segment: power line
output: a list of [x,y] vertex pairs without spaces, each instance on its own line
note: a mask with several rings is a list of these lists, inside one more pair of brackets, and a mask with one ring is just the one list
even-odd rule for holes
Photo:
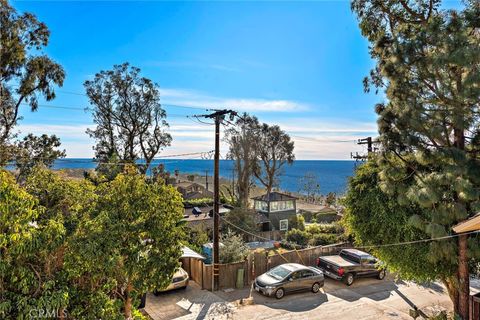
[[[127,162],[123,161],[124,162],[105,162],[99,161],[95,159],[79,159],[63,158],[59,158],[54,160],[56,162],[83,163],[88,163],[86,162],[102,164],[123,165],[127,164],[138,165],[145,165],[142,162],[138,163]],[[187,153],[175,154],[166,155],[159,157],[155,157],[151,160],[162,160],[166,158],[170,158],[195,155],[197,156],[191,159],[200,158],[205,158],[214,151],[212,150],[208,151],[196,152]],[[43,157],[32,157],[29,159],[44,160],[52,160],[51,158]],[[9,163],[13,165],[16,161],[14,160]],[[137,161],[141,161],[144,159],[140,159]],[[181,160],[187,160],[185,159],[178,159]]]
[[424,243],[434,241],[447,240],[445,239],[455,238],[459,236],[464,235],[476,234],[480,233],[480,230],[476,230],[478,231],[473,231],[465,233],[451,235],[433,238],[427,239],[423,239],[411,241],[401,242],[397,243],[383,244],[364,246],[360,246],[355,248],[361,248],[365,249],[372,248],[379,248],[397,246],[415,244],[420,243]]
[[[425,243],[435,241],[439,241],[457,237],[461,235],[480,234],[480,230],[472,231],[464,233],[445,236],[433,238],[410,241],[386,244],[382,244],[363,246],[355,246],[355,248],[360,249],[368,249],[398,246],[416,244],[421,243]],[[224,218],[220,216],[220,219],[228,224],[245,233],[260,239],[270,241],[272,240],[255,234],[244,229],[232,223]],[[278,242],[297,246],[299,245],[284,240],[279,240]]]

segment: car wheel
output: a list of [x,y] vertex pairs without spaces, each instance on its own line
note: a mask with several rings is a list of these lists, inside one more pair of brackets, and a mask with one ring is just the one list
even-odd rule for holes
[[317,282],[313,284],[312,287],[312,292],[314,293],[318,293],[320,289],[321,285],[320,287],[320,284]]
[[384,269],[380,270],[380,271],[377,277],[379,280],[383,280],[385,278],[386,274],[386,270]]
[[354,275],[351,273],[347,273],[345,276],[344,281],[347,286],[351,286],[353,284],[354,280]]
[[276,290],[275,295],[276,298],[279,299],[283,298],[283,297],[285,293],[285,292],[283,288],[280,288]]

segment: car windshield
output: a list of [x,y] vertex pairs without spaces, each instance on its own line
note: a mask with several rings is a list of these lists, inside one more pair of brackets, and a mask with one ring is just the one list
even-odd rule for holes
[[290,272],[291,271],[281,266],[277,266],[269,271],[270,272],[267,272],[268,275],[278,279],[284,279]]

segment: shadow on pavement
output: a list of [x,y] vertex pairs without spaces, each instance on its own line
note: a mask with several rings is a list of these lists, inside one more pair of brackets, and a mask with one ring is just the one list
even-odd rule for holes
[[224,299],[206,290],[202,290],[199,285],[192,281],[185,290],[177,290],[161,293],[157,296],[148,293],[145,310],[153,320],[169,320],[178,318],[185,319],[202,319],[206,318],[213,319],[218,319],[227,316],[233,312],[232,307],[226,303]]
[[327,290],[327,293],[333,296],[346,301],[351,302],[356,301],[360,299],[365,297],[372,300],[377,301],[381,301],[389,298],[392,294],[392,292],[396,291],[398,288],[397,284],[391,280],[380,280],[364,278],[362,279],[356,279],[354,285],[348,287],[344,284],[342,288],[338,288],[331,290]]

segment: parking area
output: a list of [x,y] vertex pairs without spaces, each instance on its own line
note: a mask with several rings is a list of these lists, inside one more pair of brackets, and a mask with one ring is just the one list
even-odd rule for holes
[[183,320],[198,319],[231,319],[233,312],[233,305],[217,295],[207,290],[202,290],[200,286],[191,280],[187,289],[181,289],[162,293],[157,296],[148,293],[145,310],[153,320],[164,320],[179,319]]
[[324,290],[317,294],[309,292],[287,295],[280,300],[263,296],[252,291],[253,305],[238,306],[238,300],[250,297],[250,288],[240,290],[211,292],[202,289],[194,282],[185,290],[164,293],[157,297],[150,294],[147,298],[147,305],[146,310],[153,320],[190,319],[274,319],[278,320],[287,319],[314,319],[318,318],[327,319],[377,320],[382,319],[411,319],[408,314],[414,305],[426,312],[430,313],[441,310],[450,310],[452,306],[447,293],[443,287],[437,283],[427,286],[421,286],[406,282],[389,279],[381,281],[374,279],[359,279],[350,287],[346,287],[343,283],[326,278]]

